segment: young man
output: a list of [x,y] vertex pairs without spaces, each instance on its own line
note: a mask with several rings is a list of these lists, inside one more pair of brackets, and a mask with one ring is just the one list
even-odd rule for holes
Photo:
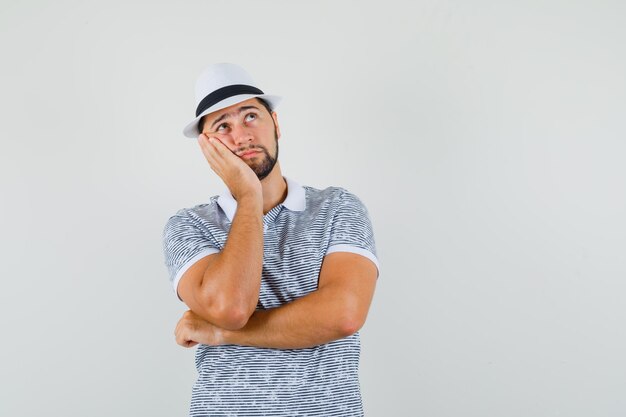
[[275,108],[281,97],[263,94],[245,70],[233,64],[215,64],[204,70],[196,84],[197,117],[184,128],[185,137],[196,138],[211,168],[223,181],[228,190],[202,204],[180,210],[168,220],[163,232],[165,262],[175,294],[189,307],[175,327],[176,343],[186,347],[198,346],[195,361],[199,376],[192,388],[190,416],[363,416],[363,410],[358,375],[360,347],[359,330],[364,324],[378,277],[378,263],[372,227],[366,208],[355,195],[340,187],[329,187],[323,190],[301,185],[282,174],[278,157],[280,129]]

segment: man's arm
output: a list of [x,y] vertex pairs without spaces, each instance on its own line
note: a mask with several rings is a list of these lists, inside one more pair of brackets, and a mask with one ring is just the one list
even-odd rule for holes
[[178,285],[178,294],[191,310],[207,321],[225,329],[239,329],[245,324],[257,305],[261,282],[263,251],[263,233],[262,204],[253,200],[240,199],[224,249],[219,253],[210,255],[198,261],[183,274]]
[[318,289],[292,302],[273,309],[255,311],[244,327],[238,330],[218,330],[219,344],[232,344],[283,349],[294,349],[311,347],[349,336],[357,331],[363,326],[372,300],[377,278],[377,267],[372,261],[360,255],[347,252],[334,252],[325,257],[321,268]]
[[237,200],[237,209],[223,250],[217,254],[213,254],[201,259],[185,272],[178,283],[178,294],[194,313],[211,323],[225,329],[240,329],[247,321],[256,308],[261,282],[263,255],[263,202],[260,182],[250,167],[236,156],[224,145],[218,141],[210,142],[200,134],[199,143],[211,167],[223,180]]

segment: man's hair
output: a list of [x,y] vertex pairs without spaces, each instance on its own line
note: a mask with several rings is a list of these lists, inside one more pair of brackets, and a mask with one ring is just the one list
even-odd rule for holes
[[[256,97],[256,98],[267,110],[271,116],[272,110],[268,102],[262,98]],[[207,116],[204,116],[199,120],[198,127],[199,132],[202,132],[204,125],[205,117]]]

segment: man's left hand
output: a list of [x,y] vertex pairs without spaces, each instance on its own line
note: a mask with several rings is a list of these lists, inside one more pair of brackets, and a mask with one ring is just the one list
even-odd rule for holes
[[220,328],[205,320],[191,310],[187,310],[183,315],[176,327],[175,331],[176,343],[184,347],[192,347],[200,343],[205,345],[216,346],[224,344],[223,337],[223,329]]

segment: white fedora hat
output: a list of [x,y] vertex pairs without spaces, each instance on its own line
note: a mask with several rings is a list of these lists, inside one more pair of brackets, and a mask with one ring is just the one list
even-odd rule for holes
[[283,97],[265,94],[256,84],[246,70],[237,65],[229,63],[219,63],[211,65],[204,70],[197,80],[195,88],[196,108],[196,116],[183,130],[184,137],[197,138],[200,133],[198,123],[203,116],[215,111],[220,110],[251,98],[258,97],[266,100],[273,111]]

